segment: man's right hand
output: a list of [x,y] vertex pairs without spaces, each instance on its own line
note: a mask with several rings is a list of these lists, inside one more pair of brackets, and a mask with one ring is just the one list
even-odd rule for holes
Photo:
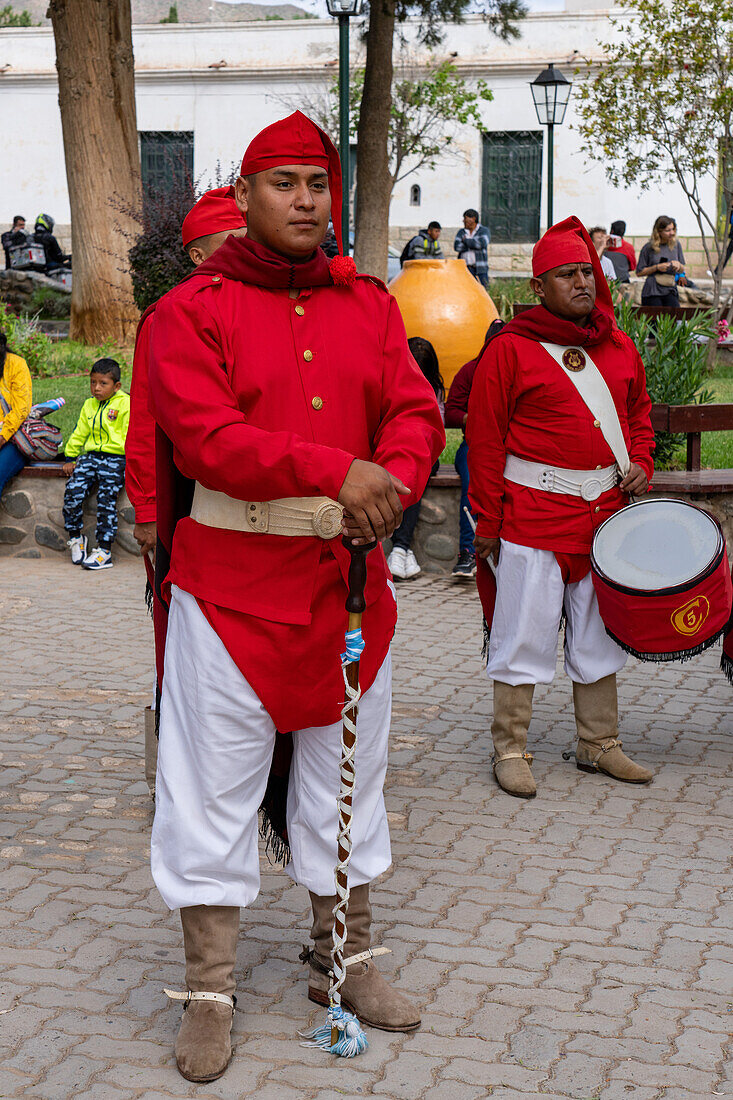
[[500,542],[499,538],[487,538],[482,536],[476,535],[474,539],[474,547],[477,556],[483,559],[493,558],[495,565],[498,561]]
[[398,494],[409,495],[410,489],[385,469],[374,463],[355,459],[350,466],[338,496],[338,501],[345,509],[343,533],[358,545],[390,537],[401,522],[403,510]]
[[140,547],[140,552],[142,556],[149,554],[154,562],[157,539],[157,525],[154,521],[135,525],[133,530],[133,534]]

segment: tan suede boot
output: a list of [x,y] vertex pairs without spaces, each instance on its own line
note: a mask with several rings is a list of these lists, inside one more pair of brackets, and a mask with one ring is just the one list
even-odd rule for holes
[[493,767],[496,779],[503,790],[516,797],[531,798],[536,795],[536,785],[530,770],[532,755],[526,752],[527,733],[532,714],[533,684],[524,684],[513,686],[495,679],[494,684],[494,715],[491,729],[494,747]]
[[234,1011],[234,969],[239,926],[239,907],[193,906],[180,909],[186,960],[186,981],[188,992],[223,994],[229,1002],[190,999],[186,1003],[175,1046],[176,1062],[181,1075],[188,1080],[196,1082],[214,1081],[223,1074],[231,1058],[231,1043],[230,1036]]
[[158,740],[155,730],[156,713],[154,707],[146,707],[144,713],[145,753],[145,776],[151,797],[154,801],[157,768]]
[[[616,676],[612,674],[592,684],[573,683],[574,704],[578,741],[575,754],[577,767],[582,770],[591,772],[598,771],[623,782],[641,784],[650,782],[654,776],[651,771],[633,762],[622,750],[622,743],[618,738],[618,710]],[[570,753],[562,755],[569,759]]]
[[[356,1015],[360,1023],[393,1032],[411,1032],[420,1027],[421,1019],[418,1009],[405,997],[394,989],[378,971],[372,958],[364,962],[352,964],[346,968],[346,978],[341,990],[343,1007]],[[320,896],[310,893],[314,920],[311,933],[315,948],[301,957],[310,963],[308,997],[316,1003],[327,1006],[330,980],[333,915],[336,896]],[[345,959],[366,951],[371,947],[371,909],[368,883],[351,889],[347,917],[347,941]]]

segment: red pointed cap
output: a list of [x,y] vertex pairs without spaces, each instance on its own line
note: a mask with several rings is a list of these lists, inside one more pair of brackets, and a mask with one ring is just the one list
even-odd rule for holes
[[182,242],[184,248],[199,237],[206,236],[224,231],[229,231],[246,226],[246,219],[237,206],[234,197],[234,189],[231,185],[210,190],[203,194],[186,216],[182,225]]
[[532,271],[534,277],[538,277],[550,270],[563,264],[578,263],[592,263],[594,270],[596,293],[596,306],[610,317],[615,328],[615,316],[612,298],[606,277],[602,270],[599,257],[590,237],[581,221],[576,216],[570,216],[561,222],[551,226],[534,246],[532,257]]
[[252,175],[269,169],[291,164],[315,165],[324,168],[328,174],[331,203],[331,217],[339,250],[343,254],[341,230],[342,184],[341,166],[338,151],[327,134],[302,112],[297,112],[268,126],[253,138],[245,152],[241,167],[241,175]]

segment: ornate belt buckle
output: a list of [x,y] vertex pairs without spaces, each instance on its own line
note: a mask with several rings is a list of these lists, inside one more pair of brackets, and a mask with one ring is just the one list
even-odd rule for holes
[[580,495],[585,501],[590,502],[597,499],[602,494],[602,483],[597,477],[588,478],[581,484],[580,491]]
[[312,528],[315,534],[322,539],[327,540],[333,539],[341,533],[343,519],[343,507],[334,501],[324,501],[317,508],[311,519]]

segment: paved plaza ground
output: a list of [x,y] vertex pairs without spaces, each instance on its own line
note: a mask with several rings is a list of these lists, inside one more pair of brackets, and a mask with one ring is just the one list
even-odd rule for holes
[[393,869],[374,887],[376,938],[394,951],[382,964],[424,1008],[423,1028],[410,1038],[369,1031],[370,1048],[349,1062],[299,1046],[298,1031],[324,1017],[306,998],[305,970],[297,960],[309,926],[307,893],[263,860],[262,894],[241,917],[234,1059],[225,1077],[211,1085],[191,1085],[178,1076],[171,1053],[181,1009],[168,1005],[162,987],[181,987],[183,968],[178,916],[167,912],[152,884],[147,860],[152,808],[142,776],[142,712],[152,693],[152,629],[143,604],[143,568],[132,560],[102,574],[84,574],[64,562],[3,559],[0,563],[0,753],[0,1096],[51,1100],[157,1100],[161,1098],[319,1100],[372,1096],[405,1100],[478,1100],[482,1099],[685,1100],[733,1097],[730,1050],[733,1015],[733,880],[730,873],[733,692],[718,670],[717,649],[684,666],[629,665],[621,677],[622,727],[627,748],[656,771],[651,789],[639,789],[580,772],[560,755],[573,741],[569,685],[562,673],[552,687],[539,689],[530,737],[540,794],[528,803],[500,793],[490,776],[490,691],[479,660],[480,619],[475,592],[441,579],[421,579],[400,588],[401,619],[395,645],[395,716],[387,797],[395,857]]

